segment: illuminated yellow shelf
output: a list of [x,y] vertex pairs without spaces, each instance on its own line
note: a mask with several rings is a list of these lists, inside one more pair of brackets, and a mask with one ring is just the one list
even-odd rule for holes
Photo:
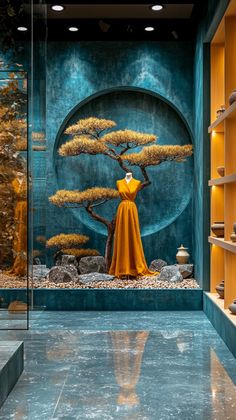
[[224,123],[225,119],[234,118],[236,118],[236,100],[232,105],[227,108],[224,113],[215,120],[208,128],[208,133],[210,133],[214,130],[216,130],[218,132],[224,132]]
[[216,245],[226,250],[231,252],[236,253],[236,243],[234,243],[230,241],[225,241],[224,238],[220,238],[212,236],[209,236],[208,238],[208,242],[212,244]]
[[208,185],[211,186],[223,185],[227,183],[231,183],[236,182],[236,173],[232,173],[234,174],[229,175],[219,178],[212,179],[208,181]]
[[[217,300],[214,302],[222,306],[222,310],[227,309],[229,304],[236,298],[236,283],[235,279],[236,267],[236,243],[229,240],[232,233],[233,227],[236,222],[236,111],[236,101],[228,106],[228,100],[232,92],[236,87],[236,73],[235,68],[236,46],[236,0],[230,0],[228,7],[222,20],[211,42],[210,49],[210,63],[211,67],[210,74],[210,106],[211,124],[208,128],[211,140],[210,148],[211,164],[210,179],[207,183],[211,189],[210,199],[211,209],[211,225],[217,220],[225,222],[224,238],[219,238],[213,235],[209,236],[208,240],[211,245],[210,260],[210,290],[213,294],[217,285],[224,279],[225,289],[224,300]],[[218,109],[223,105],[220,104],[225,104],[227,108],[216,120],[215,117]],[[225,167],[225,176],[220,178],[216,167]]]

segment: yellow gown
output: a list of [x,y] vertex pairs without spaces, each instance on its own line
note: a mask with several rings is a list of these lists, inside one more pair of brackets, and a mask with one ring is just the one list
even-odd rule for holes
[[27,259],[26,255],[27,251],[27,188],[26,179],[22,179],[22,184],[16,177],[12,183],[14,191],[16,195],[17,199],[15,210],[15,214],[16,228],[15,235],[13,243],[13,248],[16,254],[13,266],[7,273],[8,274],[18,276],[22,276],[26,275],[27,271]]
[[125,179],[118,180],[116,184],[121,198],[121,203],[119,204],[117,212],[114,239],[114,247],[112,261],[109,273],[118,277],[130,275],[135,277],[137,276],[154,275],[158,274],[149,270],[147,266],[143,250],[140,232],[138,213],[136,205],[134,201],[141,186],[141,181],[132,178],[128,184]]

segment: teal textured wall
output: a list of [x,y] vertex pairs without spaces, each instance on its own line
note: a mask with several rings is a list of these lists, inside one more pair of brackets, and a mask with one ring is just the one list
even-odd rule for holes
[[[47,153],[42,156],[38,155],[35,161],[35,169],[46,166],[47,181],[46,196],[52,195],[59,188],[79,189],[95,185],[115,186],[115,181],[124,175],[117,170],[111,162],[100,157],[59,158],[55,152],[63,138],[57,136],[67,115],[73,110],[70,122],[82,117],[93,115],[114,118],[118,123],[118,128],[126,127],[153,132],[158,135],[160,144],[185,144],[191,142],[193,122],[192,106],[193,64],[193,51],[191,43],[169,42],[132,43],[128,42],[83,42],[79,43],[49,43],[47,47],[47,70],[46,123]],[[153,185],[140,193],[137,202],[140,214],[140,221],[145,252],[148,261],[157,257],[166,259],[170,262],[175,262],[176,247],[182,242],[189,247],[192,255],[192,233],[193,229],[192,212],[192,195],[193,159],[183,164],[164,164],[150,171]],[[60,232],[82,232],[88,234],[91,239],[89,246],[96,247],[103,253],[105,241],[104,231],[101,226],[92,222],[80,209],[78,212],[61,209],[49,204],[46,208],[46,236],[49,237]],[[35,199],[40,203],[44,195],[39,182],[35,186]],[[82,106],[77,105],[92,96],[91,100]],[[110,89],[109,93],[98,95],[105,90]],[[124,86],[127,91],[116,91]],[[105,210],[110,214],[112,205]],[[42,219],[38,223],[39,232]],[[136,177],[141,177],[137,172]]]

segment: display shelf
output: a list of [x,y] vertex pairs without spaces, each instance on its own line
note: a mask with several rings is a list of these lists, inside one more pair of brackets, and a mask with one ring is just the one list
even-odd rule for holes
[[212,179],[208,181],[208,185],[211,186],[223,185],[227,183],[231,183],[236,182],[236,173],[232,173],[234,174],[227,175],[223,177],[219,178]]
[[234,325],[235,327],[236,325],[236,315],[233,315],[230,311],[229,309],[224,307],[224,299],[219,298],[219,297],[217,293],[213,293],[207,292],[207,295],[214,303]]
[[[210,146],[211,168],[210,178],[208,184],[211,189],[211,214],[210,221],[212,225],[216,221],[224,221],[224,239],[212,235],[207,238],[210,245],[210,292],[204,298],[204,307],[208,316],[212,321],[215,327],[219,327],[224,340],[231,342],[231,338],[236,335],[236,316],[231,315],[228,306],[236,297],[236,283],[235,279],[236,267],[236,243],[232,242],[230,238],[236,222],[236,144],[235,140],[236,134],[236,101],[228,106],[229,97],[236,86],[235,58],[236,54],[236,0],[231,0],[225,13],[211,42],[210,52],[211,58],[210,64],[211,68],[210,81],[210,110],[211,120],[208,130],[211,142]],[[224,300],[217,297],[215,287],[224,279]],[[223,104],[228,108],[215,120],[217,111]],[[217,167],[225,167],[225,173],[223,177],[219,176]],[[225,324],[235,332],[226,333]],[[223,323],[224,327],[218,326],[219,321]],[[236,353],[236,345],[231,346]],[[231,321],[235,324],[231,328]]]
[[236,102],[233,103],[233,104],[226,109],[224,113],[215,120],[208,128],[208,133],[212,133],[214,130],[218,132],[224,132],[224,122],[226,119],[235,118],[236,118]]
[[220,299],[219,299],[215,293],[204,292],[203,297],[203,305],[204,311],[208,318],[230,350],[236,358],[236,316],[231,314],[230,310],[224,308],[224,302]]
[[224,249],[233,253],[236,253],[236,243],[234,243],[230,241],[225,241],[224,238],[220,238],[211,236],[208,237],[208,242],[215,245],[220,247]]

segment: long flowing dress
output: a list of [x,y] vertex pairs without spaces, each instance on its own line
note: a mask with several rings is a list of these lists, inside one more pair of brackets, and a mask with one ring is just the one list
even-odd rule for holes
[[117,212],[114,239],[114,247],[112,261],[109,273],[118,277],[130,275],[135,277],[138,276],[153,275],[158,274],[149,270],[147,266],[143,250],[140,232],[138,213],[136,205],[134,201],[141,186],[141,181],[132,178],[128,184],[125,179],[118,180],[116,184],[121,198],[121,203],[119,204]]
[[18,276],[24,276],[27,272],[27,188],[26,179],[23,179],[21,183],[16,177],[12,183],[17,199],[15,210],[15,217],[16,227],[14,239],[13,244],[13,249],[15,253],[15,258],[14,263],[11,269],[6,273],[8,274]]

